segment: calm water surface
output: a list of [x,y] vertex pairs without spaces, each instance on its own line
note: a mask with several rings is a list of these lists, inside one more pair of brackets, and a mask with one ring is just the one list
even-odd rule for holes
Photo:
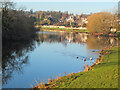
[[[39,82],[44,81],[42,82],[46,82],[49,78],[53,79],[57,77],[57,76],[61,76],[65,75],[65,71],[68,75],[72,72],[76,73],[80,71],[83,71],[85,66],[93,64],[96,59],[99,55],[99,53],[95,51],[102,49],[104,46],[109,45],[117,45],[117,39],[115,38],[101,37],[97,37],[91,36],[85,33],[76,33],[68,32],[70,33],[60,32],[47,32],[43,31],[45,32],[38,32],[38,37],[34,40],[30,41],[16,42],[4,42],[3,45],[3,57],[2,68],[3,76],[2,74],[3,82],[3,88],[31,88],[31,84],[36,86],[35,79]],[[89,58],[92,56],[94,58],[91,62]],[[86,58],[85,62],[81,59]],[[76,56],[80,57],[77,60]]]

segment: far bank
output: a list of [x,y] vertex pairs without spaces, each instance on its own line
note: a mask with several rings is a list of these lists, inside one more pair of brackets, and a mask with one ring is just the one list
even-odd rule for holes
[[72,27],[58,26],[35,26],[36,28],[40,28],[40,30],[47,30],[51,31],[49,30],[56,31],[64,31],[77,32],[84,32],[88,33],[89,31],[88,32],[87,28],[83,27],[75,28],[77,27]]
[[88,33],[95,36],[101,36],[114,37],[120,37],[120,31],[116,31],[115,33],[115,31],[111,31],[111,32],[107,34],[95,32],[90,32],[90,30],[89,30],[85,27],[77,27],[79,28],[75,27],[71,27],[59,26],[35,26],[37,29],[37,31],[60,31],[73,32],[87,33]]

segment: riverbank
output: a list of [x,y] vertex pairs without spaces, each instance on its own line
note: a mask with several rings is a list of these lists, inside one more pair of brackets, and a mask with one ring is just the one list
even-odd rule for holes
[[[81,32],[88,33],[89,31],[85,29],[75,28],[69,28],[65,27],[67,28],[63,27],[62,28],[54,27],[42,27],[41,25],[40,30],[47,31],[45,30],[54,31],[66,31],[70,32],[68,31],[73,32]],[[40,27],[35,27],[38,28]]]
[[96,61],[94,65],[90,66],[87,67],[84,71],[85,72],[73,73],[72,73],[68,75],[61,77],[58,78],[53,80],[49,80],[48,84],[39,84],[35,87],[33,88],[118,88],[118,55],[119,51],[118,53],[118,48],[120,48],[120,46],[118,47],[107,48],[101,51],[100,53],[104,55],[102,56],[100,56]]
[[60,31],[73,32],[87,33],[88,33],[95,36],[100,36],[113,37],[120,37],[120,31],[115,32],[117,33],[113,32],[109,33],[111,34],[105,35],[102,33],[93,33],[86,29],[82,29],[78,28],[74,29],[76,28],[69,28],[65,27],[61,28],[57,27],[41,27],[43,26],[40,27],[36,26],[38,32],[39,31]]

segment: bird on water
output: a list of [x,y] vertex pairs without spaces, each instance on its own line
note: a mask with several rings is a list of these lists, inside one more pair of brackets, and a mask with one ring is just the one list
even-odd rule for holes
[[83,61],[86,61],[85,57],[84,59],[83,57]]
[[77,59],[80,57],[76,56]]
[[90,60],[92,60],[92,57],[90,57]]

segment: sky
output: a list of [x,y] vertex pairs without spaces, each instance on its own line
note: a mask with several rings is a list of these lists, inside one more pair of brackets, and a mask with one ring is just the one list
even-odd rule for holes
[[43,0],[23,0],[25,1],[21,0],[20,1],[18,0],[16,2],[16,7],[19,8],[23,8],[27,10],[33,9],[33,11],[40,11],[38,10],[45,11],[61,11],[63,12],[68,11],[69,13],[78,14],[83,14],[81,13],[88,14],[98,12],[105,11],[109,11],[113,10],[113,9],[118,7],[118,1],[120,0],[109,0],[109,3],[108,0],[85,0],[83,1],[85,2],[81,2],[84,0],[70,0],[68,1],[70,2],[66,2],[69,0],[48,0],[44,0],[44,3]]
[[13,1],[20,2],[116,2],[120,1],[120,0],[15,0]]

